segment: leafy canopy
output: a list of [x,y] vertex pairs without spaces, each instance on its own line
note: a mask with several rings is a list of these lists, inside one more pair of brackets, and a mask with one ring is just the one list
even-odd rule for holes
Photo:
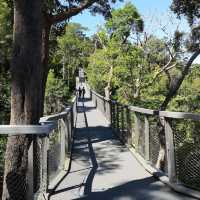
[[130,35],[134,33],[142,32],[144,27],[144,23],[142,19],[135,6],[129,2],[130,3],[126,3],[124,7],[119,9],[115,10],[112,11],[112,16],[107,22],[105,26],[108,32],[111,36],[121,40],[125,42]]

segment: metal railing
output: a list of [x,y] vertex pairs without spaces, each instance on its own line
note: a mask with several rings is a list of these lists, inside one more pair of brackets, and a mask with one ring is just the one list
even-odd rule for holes
[[143,160],[147,164],[156,169],[160,172],[160,168],[168,178],[170,184],[178,186],[186,186],[193,189],[200,190],[200,114],[177,112],[160,111],[131,106],[123,105],[115,101],[105,99],[104,97],[91,90],[91,96],[93,101],[96,106],[110,122],[111,126],[123,143],[127,144],[127,146],[133,149]]
[[27,186],[27,199],[42,199],[47,196],[48,192],[60,181],[61,175],[64,171],[68,170],[70,159],[73,140],[74,127],[76,119],[77,111],[77,100],[75,96],[72,106],[66,108],[64,112],[54,115],[44,117],[40,119],[40,125],[4,125],[0,126],[0,134],[9,135],[33,135],[33,140],[29,148],[28,153],[28,157]]

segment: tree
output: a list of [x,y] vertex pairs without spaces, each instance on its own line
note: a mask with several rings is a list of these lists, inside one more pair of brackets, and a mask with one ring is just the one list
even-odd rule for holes
[[[41,19],[42,15],[42,1],[38,0],[32,1],[21,1],[15,0],[14,3],[15,10],[14,15],[15,22],[14,23],[14,29],[13,54],[11,70],[11,115],[10,124],[37,124],[40,116],[40,99],[36,97],[40,97],[41,83],[42,78],[41,75],[41,59],[42,29]],[[27,152],[28,151],[28,147],[32,138],[25,136],[12,136],[8,137],[6,155],[4,174],[4,187],[2,199],[25,199],[26,187]],[[18,184],[17,188],[15,184],[17,180]],[[31,12],[26,12],[31,9]]]
[[[200,4],[198,0],[190,1],[183,0],[177,1],[179,0],[173,0],[171,7],[172,11],[174,11],[180,18],[182,14],[183,15],[186,16],[191,29],[189,37],[187,40],[187,52],[191,54],[189,58],[185,61],[182,64],[182,73],[178,76],[176,78],[170,85],[169,91],[164,101],[161,106],[161,110],[165,110],[167,107],[172,98],[176,95],[183,81],[188,74],[191,66],[194,61],[200,54],[200,25],[199,21],[200,13]],[[179,32],[175,32],[175,43],[179,45],[181,37]]]
[[123,43],[125,43],[128,41],[127,40],[131,34],[137,34],[143,31],[144,25],[144,23],[139,13],[136,8],[133,4],[129,2],[130,3],[126,3],[124,7],[119,9],[113,10],[112,13],[112,18],[107,21],[105,26],[107,30],[107,31],[110,35],[110,37],[115,38]]
[[68,86],[70,89],[74,90],[75,84],[75,77],[79,67],[86,67],[87,63],[87,58],[89,54],[93,49],[92,42],[84,35],[83,31],[87,30],[79,24],[75,23],[69,23],[66,27],[65,34],[62,36],[58,38],[58,50],[56,54],[56,57],[60,59],[63,63],[62,70],[63,80],[67,80]]
[[[199,7],[200,9],[200,5],[199,1],[191,1],[183,0],[177,1],[179,0],[173,0],[171,7],[172,11],[174,11],[180,18],[182,14],[183,15],[187,17],[189,24],[191,29],[189,38],[188,38],[186,43],[187,51],[186,53],[190,55],[189,58],[185,58],[182,62],[178,62],[181,67],[180,71],[177,75],[170,79],[169,85],[169,89],[163,102],[160,107],[160,110],[165,110],[173,98],[177,93],[187,75],[189,74],[190,70],[191,67],[194,61],[200,54],[200,26],[199,22],[200,12]],[[162,127],[160,133],[160,140],[161,146],[157,163],[157,167],[160,168],[162,167],[165,159],[165,146],[164,131],[164,127]],[[181,46],[183,43],[183,33],[176,31],[174,37],[174,47],[176,51],[176,53],[184,52],[183,48],[181,51]],[[160,126],[163,126],[162,122]],[[180,61],[181,57],[179,57]]]
[[[58,26],[64,21],[88,8],[94,13],[101,13],[106,17],[108,17],[110,12],[110,3],[115,3],[115,0],[111,2],[104,0],[98,1],[92,0],[84,1],[67,1],[49,0],[44,1],[40,0],[14,0],[14,35],[11,74],[11,115],[10,124],[37,124],[43,113],[45,91],[45,87],[49,68],[48,64],[49,46],[49,36],[52,25],[58,24]],[[3,200],[14,199],[25,199],[26,188],[25,179],[26,181],[27,157],[28,149],[32,138],[25,136],[12,136],[8,138],[6,152],[6,156],[4,176],[4,181]],[[18,187],[13,187],[13,179],[18,183]]]
[[[100,49],[95,51],[91,61],[91,68],[93,67],[97,68],[98,66],[102,68],[104,67],[103,76],[103,81],[107,83],[104,88],[105,96],[106,98],[110,98],[111,93],[112,89],[114,69],[117,64],[116,60],[125,49],[129,49],[125,46],[129,45],[129,35],[137,34],[143,31],[143,21],[140,16],[135,6],[128,2],[123,8],[117,9],[112,11],[112,17],[107,21],[105,25],[105,29],[103,29],[96,34],[96,39],[100,45]],[[103,56],[104,60],[99,61],[96,57]],[[89,69],[89,73],[94,71],[93,69]],[[95,62],[96,59],[96,64]]]

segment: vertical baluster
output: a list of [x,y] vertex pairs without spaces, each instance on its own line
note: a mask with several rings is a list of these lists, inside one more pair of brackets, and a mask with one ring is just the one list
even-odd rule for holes
[[127,105],[126,109],[126,113],[127,125],[127,142],[128,146],[131,146],[132,144],[132,130],[131,119],[129,107]]
[[27,192],[27,199],[33,200],[34,196],[34,179],[33,164],[33,141],[32,141],[28,151],[28,165],[27,180],[28,185]]
[[124,128],[125,130],[124,121],[124,107],[125,106],[121,105],[121,132],[122,140],[125,144],[125,135],[124,132],[125,134]]
[[164,118],[165,130],[166,145],[167,151],[168,170],[169,181],[172,183],[176,182],[176,176],[175,161],[174,148],[173,131],[168,120],[169,119]]
[[116,119],[115,114],[115,104],[112,100],[111,102],[111,104],[112,108],[111,106],[112,110],[112,119],[111,117],[112,121],[112,127],[115,132],[115,117]]
[[140,131],[141,123],[139,115],[136,111],[135,114],[135,148],[138,153],[139,149],[139,143]]
[[103,114],[108,121],[107,114],[106,101],[103,97]]
[[149,125],[149,121],[147,115],[145,115],[145,131],[144,129],[145,135],[145,158],[148,162],[150,158],[150,137],[149,133],[150,135]]
[[108,119],[111,127],[112,125],[112,105],[111,100],[108,100],[107,103],[108,107],[107,111],[108,115],[107,113],[108,116]]
[[116,105],[114,101],[113,103],[113,123],[114,131],[116,128]]
[[[66,156],[64,155],[66,155],[65,148],[65,139],[66,141],[65,132],[65,128],[66,130],[65,125],[65,119],[64,117],[61,121],[60,119],[60,124],[61,128],[60,126],[61,142],[61,158],[60,165],[61,169],[64,169]],[[71,124],[72,126],[72,123]]]
[[42,142],[42,158],[41,163],[42,161],[42,167],[41,171],[42,175],[42,193],[45,194],[47,193],[48,185],[48,159],[47,161],[48,157],[47,152],[48,152],[49,144],[49,137],[45,135],[46,136],[44,136],[41,138]]
[[117,102],[116,104],[116,121],[117,119],[116,126],[116,130],[117,134],[120,134],[119,123],[119,106]]

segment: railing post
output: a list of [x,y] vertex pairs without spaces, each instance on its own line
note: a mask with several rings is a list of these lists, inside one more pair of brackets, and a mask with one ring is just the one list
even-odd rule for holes
[[111,116],[112,115],[111,108],[111,104],[110,100],[108,100],[106,101],[107,107],[107,117],[110,125],[110,127],[112,123]]
[[137,112],[135,112],[135,148],[138,153],[139,149],[139,143],[140,129],[141,123]]
[[112,102],[111,100],[111,106],[112,118],[111,116],[112,123],[112,127],[115,132],[116,125],[115,120],[116,120],[115,107],[115,102]]
[[116,124],[116,131],[119,135],[120,134],[119,131],[120,133],[119,126],[119,106],[117,102],[116,104],[116,121],[117,119]]
[[126,113],[127,123],[127,142],[128,146],[131,146],[132,144],[132,130],[131,119],[129,107],[127,105],[126,109]]
[[150,145],[149,147],[150,143],[150,134],[149,136],[150,132],[149,127],[150,129],[149,125],[149,121],[147,116],[145,114],[145,131],[144,129],[145,135],[145,160],[148,161],[149,161],[150,157]]
[[33,165],[33,141],[32,141],[28,151],[28,165],[27,180],[27,187],[28,185],[27,192],[27,199],[33,200],[34,198],[34,180]]
[[121,106],[121,134],[123,142],[125,143],[124,132],[125,127],[124,124],[125,123],[124,118],[124,108],[125,108],[122,104]]
[[170,181],[172,183],[176,182],[176,176],[175,163],[174,146],[173,135],[173,131],[168,120],[165,118],[164,117],[165,133],[166,143],[167,153],[168,169],[169,182]]
[[[60,123],[61,127],[61,130],[60,128],[61,134],[61,167],[60,165],[61,169],[64,169],[65,165],[65,158],[66,160],[65,154],[66,156],[65,147],[65,139],[66,141],[65,132],[65,120],[63,119],[59,122],[62,122]],[[74,123],[71,123],[71,127],[72,125]]]
[[92,93],[91,89],[89,89],[90,95],[90,100],[94,99],[92,97]]
[[42,139],[42,155],[41,159],[42,167],[41,171],[42,183],[42,187],[41,189],[43,194],[46,194],[48,186],[48,154],[47,156],[48,152],[49,144],[49,140],[48,136],[44,135],[46,136],[42,136],[41,141]]

